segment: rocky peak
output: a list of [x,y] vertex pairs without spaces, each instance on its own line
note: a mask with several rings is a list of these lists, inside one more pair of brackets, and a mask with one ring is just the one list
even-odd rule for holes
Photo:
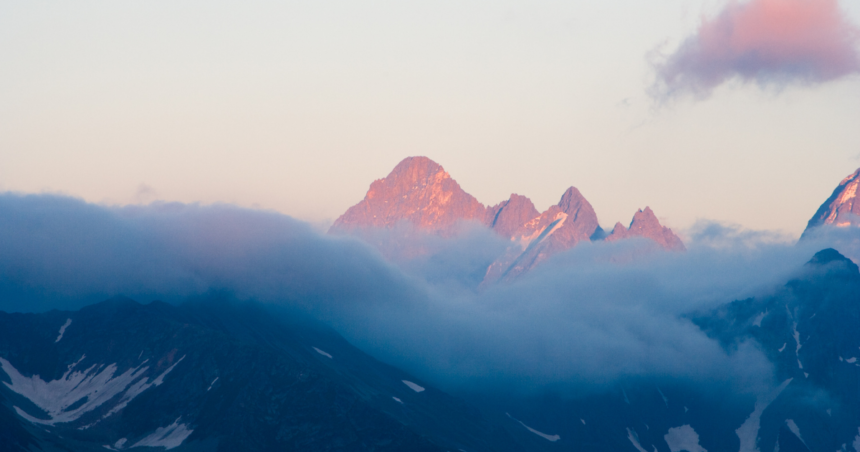
[[501,203],[488,209],[488,225],[496,232],[500,235],[506,238],[512,238],[519,228],[540,215],[532,202],[529,198],[513,193],[508,200]]
[[595,212],[590,204],[580,192],[577,188],[570,186],[562,196],[557,206],[567,217],[563,224],[559,226],[557,233],[554,234],[554,239],[561,247],[565,249],[570,247],[581,241],[588,240],[597,233],[601,232],[597,217]]
[[620,222],[616,222],[616,223],[613,229],[610,234],[607,238],[610,237],[615,236],[620,238],[622,236],[627,234],[627,228]]
[[374,181],[362,201],[348,209],[332,226],[332,231],[339,231],[371,227],[383,227],[390,228],[402,220],[422,229],[438,232],[444,235],[453,234],[456,223],[463,220],[469,220],[485,223],[487,212],[486,207],[462,189],[440,165],[426,157],[409,157],[400,162],[385,178]]
[[634,216],[629,228],[625,228],[620,222],[616,224],[611,234],[605,239],[608,241],[614,241],[634,237],[642,237],[650,239],[656,242],[665,249],[681,251],[685,250],[683,243],[669,228],[662,226],[656,216],[650,208],[646,206],[645,210],[639,209]]
[[854,225],[860,225],[860,203],[855,202],[858,188],[860,184],[860,168],[853,173],[841,181],[831,195],[819,208],[815,215],[810,219],[802,237],[806,237],[809,232],[815,228],[826,224],[840,227],[844,227]]
[[811,260],[806,263],[807,267],[815,268],[834,267],[851,276],[854,277],[860,276],[860,268],[852,261],[833,248],[827,248],[816,253]]
[[562,211],[568,214],[574,214],[576,213],[585,206],[590,209],[591,207],[582,194],[575,187],[571,186],[565,192],[557,205]]

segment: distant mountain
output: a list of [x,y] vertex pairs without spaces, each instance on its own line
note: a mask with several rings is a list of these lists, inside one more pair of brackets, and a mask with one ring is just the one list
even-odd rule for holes
[[[370,231],[380,228],[390,229],[402,224],[447,237],[456,236],[458,224],[471,222],[491,229],[512,243],[509,249],[487,269],[485,283],[503,279],[512,279],[526,272],[553,254],[566,250],[583,241],[604,239],[605,234],[591,205],[575,187],[571,187],[563,194],[559,203],[540,213],[527,197],[516,194],[494,206],[487,207],[463,190],[440,165],[425,157],[409,157],[400,162],[388,176],[373,182],[364,199],[350,208],[334,222],[330,232],[356,234],[381,248]],[[611,240],[617,240],[629,237],[641,237],[653,240],[665,249],[684,250],[684,244],[671,230],[662,226],[649,207],[635,215],[629,230],[617,225]],[[419,254],[421,250],[409,250],[408,255]],[[391,250],[382,249],[384,254],[391,255]]]
[[860,168],[853,173],[842,180],[834,190],[830,197],[821,205],[817,211],[809,221],[802,237],[808,236],[809,233],[816,228],[823,225],[831,225],[839,227],[843,227],[851,225],[860,225],[860,203],[855,202],[857,195],[858,184],[860,186]]
[[443,235],[452,235],[455,231],[454,226],[461,221],[473,221],[486,224],[488,212],[486,207],[462,189],[440,165],[425,157],[409,157],[400,162],[387,177],[374,181],[363,200],[350,208],[333,223],[332,230],[348,231],[356,228],[379,227],[391,227],[402,221],[408,222],[420,228],[437,232]]

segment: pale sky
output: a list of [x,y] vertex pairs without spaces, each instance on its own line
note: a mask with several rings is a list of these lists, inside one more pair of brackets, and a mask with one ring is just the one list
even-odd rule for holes
[[[426,155],[444,166],[464,189],[486,204],[497,204],[514,192],[530,197],[540,211],[555,203],[568,186],[575,185],[593,205],[603,227],[629,222],[637,208],[649,205],[667,226],[683,230],[699,219],[711,219],[757,229],[776,229],[798,236],[808,220],[841,180],[860,166],[860,76],[857,71],[821,82],[758,85],[735,78],[720,84],[706,97],[680,96],[658,106],[648,92],[655,78],[654,54],[670,54],[727,4],[722,1],[399,1],[338,2],[110,1],[35,2],[17,0],[0,2],[0,191],[64,193],[98,203],[123,204],[154,201],[221,202],[271,209],[316,223],[331,221],[363,197],[372,180],[385,176],[405,156]],[[860,25],[860,1],[840,2],[846,21]]]

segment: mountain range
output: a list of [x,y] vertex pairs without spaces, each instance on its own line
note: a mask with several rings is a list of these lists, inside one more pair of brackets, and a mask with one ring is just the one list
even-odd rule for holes
[[[133,450],[138,451],[486,451],[767,452],[860,451],[860,268],[837,250],[828,248],[817,252],[773,291],[743,299],[727,300],[712,308],[687,311],[683,320],[718,344],[728,355],[751,343],[773,370],[773,386],[757,391],[717,384],[707,387],[675,377],[628,377],[598,391],[566,397],[547,392],[515,393],[498,389],[446,391],[419,375],[388,365],[349,343],[339,332],[305,312],[283,306],[236,300],[217,291],[176,305],[156,301],[144,304],[120,296],[76,310],[55,310],[39,313],[0,313],[0,452]],[[463,222],[488,229],[510,244],[488,267],[483,281],[512,280],[581,242],[645,238],[668,250],[682,252],[685,245],[646,208],[635,213],[629,228],[617,223],[608,236],[599,225],[593,208],[576,188],[567,189],[559,203],[540,213],[526,197],[514,194],[508,200],[488,208],[463,191],[439,165],[421,156],[403,160],[388,177],[374,182],[363,201],[349,209],[332,227],[332,234],[351,234],[370,229],[391,230],[404,225],[447,240],[461,234]],[[810,221],[803,237],[812,237],[818,228],[836,227],[849,232],[858,225],[854,203],[860,170],[843,180]]]
[[685,251],[685,246],[678,236],[662,225],[649,207],[637,212],[628,228],[618,222],[608,236],[600,226],[594,209],[577,188],[571,187],[566,190],[557,204],[540,213],[529,198],[513,193],[509,199],[492,206],[485,206],[463,190],[440,165],[426,157],[408,157],[399,163],[385,178],[374,181],[363,200],[351,207],[335,221],[330,230],[331,233],[353,233],[360,236],[368,229],[393,228],[403,224],[449,238],[456,235],[463,223],[473,223],[487,228],[510,242],[510,248],[487,268],[483,283],[490,283],[502,279],[513,279],[535,267],[550,256],[571,248],[582,242],[599,240],[616,241],[635,237],[649,239],[666,250]]

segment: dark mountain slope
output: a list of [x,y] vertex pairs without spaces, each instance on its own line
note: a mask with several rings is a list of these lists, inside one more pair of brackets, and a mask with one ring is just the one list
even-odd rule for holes
[[776,442],[792,444],[797,442],[783,437],[788,434],[798,436],[809,450],[842,450],[843,445],[860,444],[860,329],[860,272],[854,263],[831,248],[816,254],[799,274],[774,295],[766,298],[735,301],[713,312],[695,318],[695,322],[730,349],[742,340],[755,339],[775,367],[777,380],[787,385],[761,415],[760,450],[772,450]]
[[180,450],[258,451],[271,450],[437,450],[464,448],[470,450],[519,450],[515,444],[470,406],[360,352],[328,329],[286,312],[273,315],[273,310],[210,300],[177,307],[157,302],[144,306],[127,299],[115,299],[74,312],[53,312],[42,314],[0,314],[1,395],[5,398],[0,416],[16,420],[0,425],[0,437],[16,438],[9,450],[62,447],[78,450],[122,449],[149,446]]

